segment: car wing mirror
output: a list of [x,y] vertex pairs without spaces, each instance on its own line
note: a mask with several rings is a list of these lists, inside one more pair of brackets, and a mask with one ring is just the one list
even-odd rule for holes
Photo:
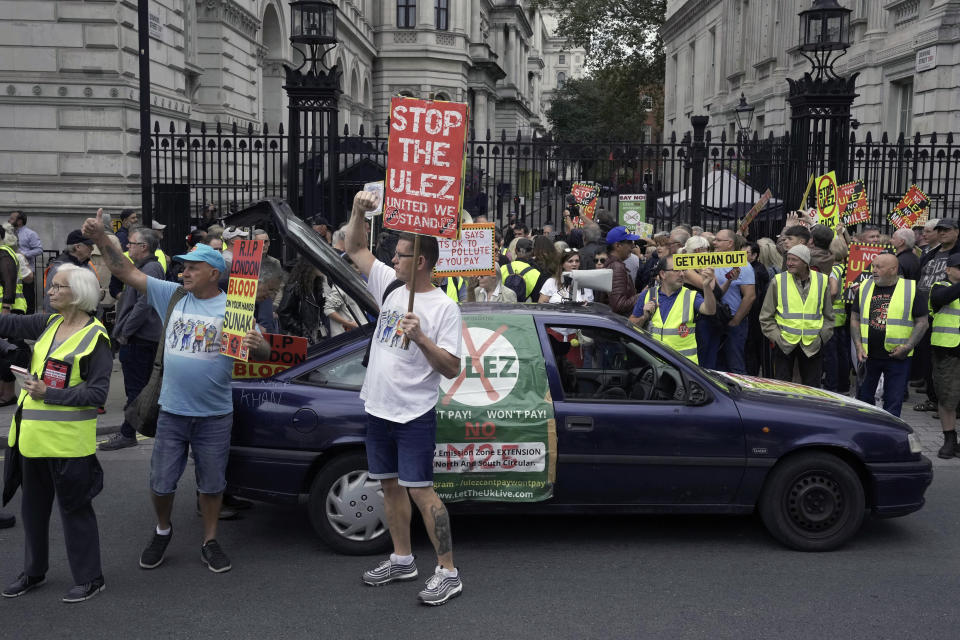
[[709,403],[710,397],[705,388],[698,382],[694,380],[688,380],[686,387],[687,387],[687,395],[686,404],[690,406],[701,406]]

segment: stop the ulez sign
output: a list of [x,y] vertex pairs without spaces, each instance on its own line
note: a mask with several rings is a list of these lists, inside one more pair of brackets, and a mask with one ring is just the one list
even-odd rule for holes
[[457,238],[462,196],[464,155],[469,110],[465,104],[397,97],[392,99],[388,145],[387,178],[384,185],[384,226],[390,229],[446,238]]

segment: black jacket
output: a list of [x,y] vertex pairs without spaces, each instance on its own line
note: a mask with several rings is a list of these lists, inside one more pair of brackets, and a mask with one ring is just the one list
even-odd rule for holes
[[286,286],[277,313],[279,320],[281,331],[290,335],[306,337],[309,345],[317,342],[317,328],[321,336],[327,336],[329,332],[325,324],[326,318],[324,311],[323,282],[322,277],[317,276],[313,283],[312,291],[303,291],[300,282],[291,282]]

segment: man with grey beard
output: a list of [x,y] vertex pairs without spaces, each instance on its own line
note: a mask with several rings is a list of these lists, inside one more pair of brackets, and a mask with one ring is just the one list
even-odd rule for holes
[[890,253],[877,255],[872,264],[873,277],[864,282],[860,288],[858,303],[851,311],[850,328],[857,353],[858,363],[864,366],[863,380],[857,394],[859,400],[873,405],[880,376],[884,376],[883,409],[899,417],[908,382],[910,369],[910,358],[915,347],[922,338],[928,326],[925,297],[918,294],[915,281],[898,276],[899,264],[896,256]]

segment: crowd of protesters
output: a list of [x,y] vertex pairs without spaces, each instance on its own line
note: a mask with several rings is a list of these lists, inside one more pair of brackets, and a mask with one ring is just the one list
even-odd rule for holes
[[[499,269],[491,275],[433,279],[428,290],[454,302],[576,304],[600,303],[702,367],[738,374],[761,375],[854,395],[899,415],[911,388],[923,396],[913,409],[937,412],[945,438],[940,457],[960,457],[955,428],[960,392],[960,257],[957,220],[942,219],[884,236],[876,226],[864,225],[853,234],[807,223],[807,216],[791,212],[777,237],[752,239],[726,227],[710,231],[683,223],[641,239],[601,209],[593,219],[581,222],[564,210],[560,232],[549,226],[532,230],[512,215],[495,233]],[[40,241],[22,212],[14,212],[0,230],[0,281],[3,305],[0,326],[0,406],[22,403],[16,421],[24,460],[34,444],[26,436],[39,406],[53,405],[83,418],[84,437],[69,446],[55,438],[38,449],[55,463],[22,466],[24,524],[28,540],[24,571],[1,595],[16,598],[43,583],[46,568],[46,524],[53,494],[58,497],[75,585],[63,600],[81,602],[104,588],[92,499],[99,490],[94,452],[95,422],[106,395],[103,367],[107,329],[97,316],[107,294],[118,299],[109,337],[119,356],[128,404],[144,389],[158,344],[166,344],[165,366],[172,371],[193,367],[188,390],[171,375],[163,377],[161,424],[154,447],[150,481],[157,524],[139,562],[147,570],[161,565],[172,536],[170,509],[189,443],[194,452],[198,478],[198,511],[204,518],[203,561],[214,572],[228,571],[232,564],[216,539],[217,521],[251,504],[222,492],[232,418],[228,359],[219,357],[219,330],[199,329],[201,316],[222,323],[229,268],[239,239],[258,239],[265,245],[255,312],[257,325],[244,342],[262,357],[268,348],[263,333],[297,334],[313,345],[373,321],[345,291],[304,258],[285,269],[270,251],[270,236],[263,230],[224,226],[212,204],[184,240],[183,254],[171,258],[160,249],[164,225],[154,221],[150,229],[140,227],[136,212],[123,210],[116,234],[102,215],[66,235],[62,252],[39,272]],[[365,250],[371,227],[355,206],[352,222],[336,228],[320,215],[311,220],[314,230],[346,264],[368,278],[376,271],[378,284],[367,286],[385,301],[394,291],[374,261],[395,267],[408,257],[409,242],[390,233],[378,234],[373,252]],[[438,568],[421,600],[438,604],[462,588],[449,551],[449,521],[436,510],[435,494],[414,491],[438,552]],[[49,363],[23,340],[34,339],[69,359],[68,394],[39,380],[16,395],[10,365],[41,369]],[[890,246],[873,261],[870,277],[851,292],[844,290],[844,266],[852,240]],[[368,585],[416,577],[403,536],[392,559],[363,575]],[[677,269],[678,255],[745,250],[748,264],[733,268]],[[98,446],[102,452],[138,445],[135,429],[124,420],[119,432]],[[611,286],[593,290],[578,283],[571,272],[609,269]],[[435,374],[451,372],[457,347],[448,344],[445,354],[426,357]],[[91,477],[81,497],[60,483],[64,470]],[[44,297],[36,305],[30,281],[43,277]],[[99,273],[90,260],[96,249],[107,269]],[[0,512],[0,526],[14,526],[14,516]],[[486,222],[485,215],[473,220],[464,211],[462,222]],[[397,501],[406,487],[390,485]],[[185,327],[201,337],[189,342]],[[199,393],[196,380],[209,381]]]

